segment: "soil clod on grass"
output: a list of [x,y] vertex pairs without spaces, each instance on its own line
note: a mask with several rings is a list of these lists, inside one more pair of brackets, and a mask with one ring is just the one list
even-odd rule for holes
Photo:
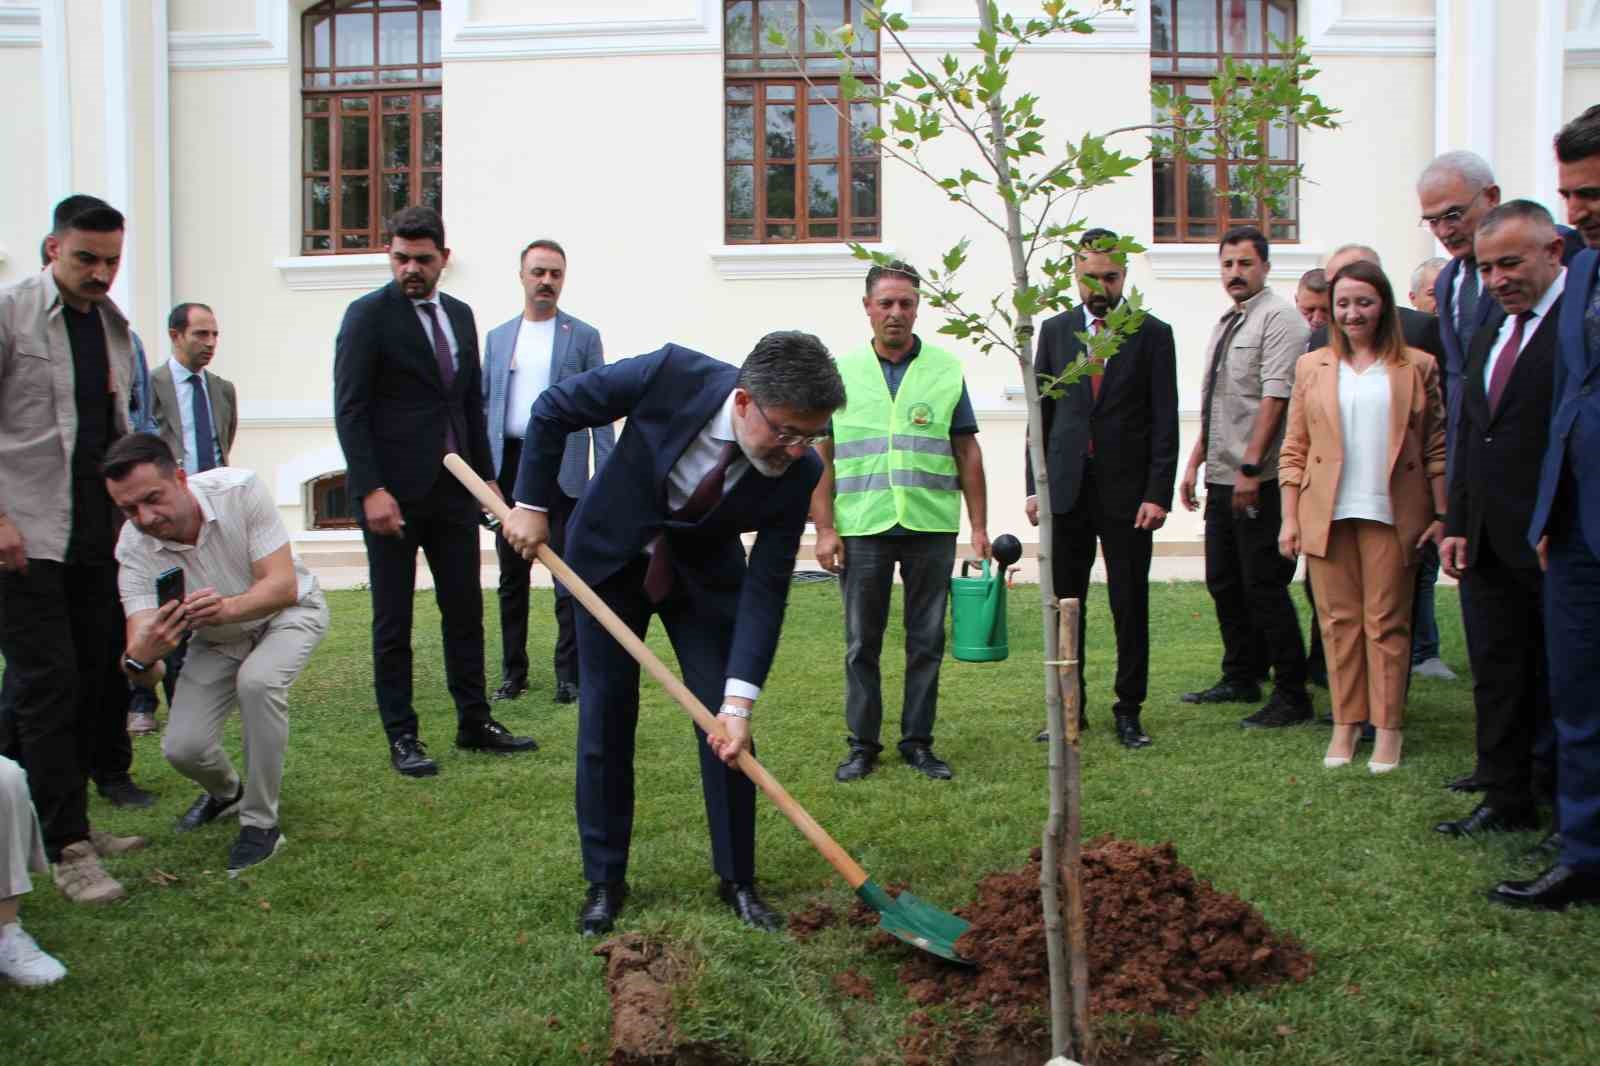
[[593,953],[607,959],[605,981],[612,1008],[611,1052],[607,1060],[610,1066],[742,1066],[742,1061],[713,1044],[683,1040],[674,1018],[674,986],[691,978],[691,966],[671,950],[636,933],[625,933],[601,943]]

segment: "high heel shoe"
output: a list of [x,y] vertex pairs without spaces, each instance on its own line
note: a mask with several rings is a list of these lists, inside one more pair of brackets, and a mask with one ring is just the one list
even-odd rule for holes
[[1368,764],[1369,773],[1381,774],[1393,771],[1399,767],[1403,738],[1402,729],[1391,729],[1377,728],[1373,754]]
[[1323,761],[1324,767],[1329,769],[1341,767],[1349,764],[1353,756],[1360,735],[1361,723],[1342,723],[1334,725],[1333,734]]

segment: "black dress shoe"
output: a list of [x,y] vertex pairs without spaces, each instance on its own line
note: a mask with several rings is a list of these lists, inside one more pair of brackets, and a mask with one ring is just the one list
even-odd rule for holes
[[1477,775],[1475,771],[1448,782],[1445,786],[1450,791],[1460,793],[1476,793],[1485,791],[1486,785]]
[[456,746],[464,750],[501,754],[513,754],[538,750],[537,741],[530,737],[515,736],[501,724],[491,718],[480,723],[470,724],[457,732]]
[[141,788],[128,776],[120,779],[98,785],[97,789],[102,797],[106,799],[114,806],[120,808],[147,808],[153,806],[157,800],[155,795]]
[[1240,725],[1244,728],[1280,728],[1310,723],[1315,719],[1309,695],[1292,696],[1279,689],[1259,710],[1241,720]]
[[415,735],[404,734],[391,741],[391,762],[394,769],[401,774],[410,777],[424,777],[436,775],[439,767],[427,754],[423,744]]
[[916,744],[901,749],[902,758],[905,763],[932,780],[947,780],[953,777],[953,772],[947,764],[934,755],[928,745]]
[[586,891],[578,922],[578,931],[585,937],[601,935],[612,930],[628,893],[626,882],[591,883]]
[[554,696],[554,702],[561,704],[570,704],[578,701],[579,689],[577,682],[565,681],[558,681]]
[[1180,698],[1181,702],[1195,704],[1233,703],[1256,702],[1262,698],[1262,691],[1258,684],[1234,682],[1224,679],[1211,687],[1203,690],[1183,694]]
[[1553,831],[1546,836],[1530,849],[1522,857],[1524,861],[1532,863],[1553,863],[1558,861],[1564,844],[1564,840],[1560,831]]
[[1436,832],[1449,836],[1464,837],[1493,832],[1510,832],[1538,829],[1537,813],[1531,809],[1510,809],[1494,808],[1485,803],[1480,803],[1466,817],[1456,820],[1439,822],[1433,827]]
[[1143,732],[1138,714],[1115,714],[1115,728],[1118,740],[1125,748],[1134,750],[1150,746],[1153,742],[1150,737]]
[[242,780],[235,795],[230,799],[218,799],[204,792],[176,822],[175,831],[180,832],[193,831],[222,817],[237,814],[244,792]]
[[510,679],[503,681],[491,698],[496,701],[504,701],[513,700],[527,692],[529,687],[525,678],[523,679]]
[[1558,862],[1531,881],[1509,881],[1500,883],[1488,893],[1491,901],[1513,907],[1546,910],[1562,910],[1571,905],[1600,903],[1600,875],[1582,872]]
[[835,770],[835,779],[840,782],[849,782],[858,780],[870,774],[877,767],[878,751],[864,744],[852,743],[846,758]]
[[786,925],[784,916],[770,908],[759,896],[753,882],[736,882],[721,880],[719,888],[719,896],[745,924],[762,931],[780,932]]

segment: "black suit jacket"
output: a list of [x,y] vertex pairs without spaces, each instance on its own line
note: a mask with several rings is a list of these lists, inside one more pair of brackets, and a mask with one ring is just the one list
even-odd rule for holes
[[[598,585],[640,556],[657,535],[665,535],[671,545],[676,587],[688,595],[699,618],[729,622],[734,634],[725,676],[763,684],[776,650],[792,574],[813,491],[822,473],[821,459],[809,450],[776,479],[748,469],[718,506],[696,524],[669,518],[667,487],[670,472],[735,387],[739,368],[671,343],[660,350],[591,369],[549,386],[533,405],[514,494],[517,502],[548,508],[559,492],[558,475],[568,434],[627,418],[610,456],[589,483],[567,524],[567,564],[590,585]],[[741,533],[758,533],[747,560]]]
[[468,305],[445,294],[438,295],[458,344],[456,373],[449,389],[444,387],[433,343],[410,299],[393,282],[354,301],[347,309],[337,337],[334,376],[336,430],[346,459],[349,496],[359,518],[362,497],[384,487],[401,503],[423,498],[442,475],[448,428],[454,430],[458,450],[486,482],[494,479],[481,392],[481,369],[475,320]]
[[1475,334],[1464,368],[1462,404],[1450,484],[1447,535],[1467,538],[1468,565],[1475,565],[1484,537],[1488,537],[1498,558],[1507,566],[1537,568],[1537,555],[1526,539],[1537,496],[1541,469],[1551,421],[1555,365],[1558,355],[1559,298],[1524,343],[1496,410],[1490,414],[1483,372],[1506,314],[1497,307]]
[[[1100,394],[1096,399],[1087,377],[1072,383],[1058,399],[1040,398],[1052,511],[1068,513],[1078,501],[1090,439],[1094,445],[1098,490],[1106,513],[1132,522],[1142,502],[1150,501],[1170,510],[1176,474],[1179,440],[1175,347],[1171,326],[1148,313],[1138,331],[1125,341],[1103,370]],[[1034,365],[1046,384],[1082,355],[1084,345],[1077,335],[1087,330],[1083,306],[1049,318],[1041,327]],[[1025,475],[1028,495],[1035,494],[1035,477],[1030,456],[1026,457]]]

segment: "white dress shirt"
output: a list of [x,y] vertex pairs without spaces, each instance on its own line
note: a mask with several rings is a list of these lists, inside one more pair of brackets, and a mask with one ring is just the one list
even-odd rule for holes
[[[1532,310],[1534,315],[1524,326],[1517,353],[1526,345],[1553,305],[1562,296],[1567,270],[1563,268]],[[1515,327],[1517,316],[1507,314],[1489,351],[1484,370],[1484,387],[1487,395],[1495,366],[1502,355]]]
[[1390,373],[1381,359],[1359,373],[1345,359],[1340,359],[1337,385],[1344,459],[1331,520],[1364,519],[1393,525],[1393,511],[1389,493],[1388,462],[1391,397]]
[[504,433],[506,438],[521,439],[525,436],[533,404],[549,384],[555,334],[556,319],[552,317],[543,321],[531,321],[525,318],[521,322],[509,369]]
[[214,466],[222,465],[220,445],[216,437],[217,425],[216,413],[209,396],[209,382],[203,372],[195,374],[173,357],[169,357],[168,365],[172,376],[181,424],[184,453],[182,464],[185,472],[191,476],[199,472],[198,459],[200,452],[196,439],[193,415],[194,387],[190,380],[198,377],[211,421],[213,439],[210,443]]
[[430,346],[433,347],[433,333],[432,328],[433,320],[426,306],[431,304],[435,309],[438,321],[448,342],[453,368],[459,370],[459,345],[453,331],[450,319],[441,302],[441,293],[436,290],[433,296],[425,300],[418,299],[412,301]]

